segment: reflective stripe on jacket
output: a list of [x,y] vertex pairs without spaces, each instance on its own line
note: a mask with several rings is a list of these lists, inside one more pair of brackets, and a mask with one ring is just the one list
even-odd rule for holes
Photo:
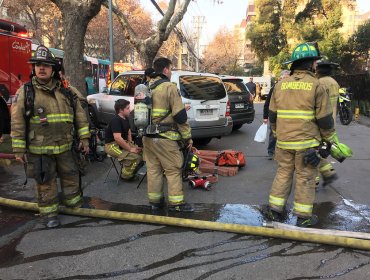
[[318,146],[322,138],[329,138],[333,136],[335,132],[331,106],[328,90],[310,71],[295,71],[292,75],[276,84],[271,99],[269,110],[269,115],[271,127],[277,138],[277,147],[284,149],[292,149],[299,150]]
[[[70,103],[71,99],[61,92],[59,82],[55,80],[51,80],[47,85],[40,85],[35,76],[32,81],[34,92],[34,115],[30,118],[28,136],[25,135],[26,128],[25,105],[25,94],[23,85],[17,92],[17,101],[13,103],[11,121],[12,122],[11,131],[13,151],[16,153],[23,153],[27,150],[32,153],[39,154],[59,154],[71,149],[73,140],[74,124],[74,116],[78,136],[82,139],[90,137],[89,127],[85,112],[82,108],[76,94],[72,92],[73,96],[74,105],[76,112],[74,112]],[[26,140],[28,140],[28,147],[26,147]]]
[[[177,129],[172,131],[169,131],[159,134],[163,137],[172,140],[177,141],[182,140],[186,140],[191,138],[191,130],[190,126],[187,121],[181,124],[177,123],[174,118],[181,110],[184,110],[184,105],[180,94],[175,84],[166,81],[160,84],[152,90],[152,100],[153,104],[152,115],[152,119],[153,123],[157,123],[174,125]],[[160,77],[154,79],[150,82],[150,86],[162,78]]]

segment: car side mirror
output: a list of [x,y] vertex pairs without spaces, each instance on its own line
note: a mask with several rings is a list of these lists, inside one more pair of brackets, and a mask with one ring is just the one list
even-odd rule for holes
[[106,87],[104,87],[102,91],[104,93],[108,94],[108,88]]

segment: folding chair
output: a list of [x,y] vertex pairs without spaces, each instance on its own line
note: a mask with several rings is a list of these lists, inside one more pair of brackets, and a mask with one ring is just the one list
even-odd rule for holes
[[[122,164],[115,158],[107,154],[107,156],[111,161],[111,163],[106,175],[104,182],[105,184],[107,181],[107,179],[109,175],[113,168],[116,172],[117,176],[116,186],[117,186],[121,177],[122,171]],[[116,162],[118,162],[119,166],[119,170],[117,169]]]

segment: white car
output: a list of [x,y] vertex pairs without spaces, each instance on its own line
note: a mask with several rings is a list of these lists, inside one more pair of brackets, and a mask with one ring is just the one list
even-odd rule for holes
[[[189,107],[187,113],[189,123],[192,129],[192,136],[200,144],[208,144],[212,138],[219,138],[232,132],[233,123],[230,114],[230,103],[224,86],[221,80],[217,75],[205,73],[201,73],[182,71],[172,71],[171,82],[175,82],[182,96],[183,103]],[[132,110],[134,105],[134,88],[143,81],[144,71],[129,71],[120,74],[113,82],[108,92],[95,94],[87,96],[89,107],[89,111],[92,122],[99,126],[104,126],[108,124],[115,114],[114,107],[115,100],[124,99],[130,101]]]

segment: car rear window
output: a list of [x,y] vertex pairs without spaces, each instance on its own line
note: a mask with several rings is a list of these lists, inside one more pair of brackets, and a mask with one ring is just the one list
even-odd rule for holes
[[223,81],[228,94],[248,94],[247,88],[246,87],[242,80],[225,80]]
[[220,78],[216,77],[204,76],[196,76],[186,75],[184,76],[180,76],[179,81],[180,79],[180,91],[182,96],[189,99],[196,100],[217,100],[222,99],[226,97],[226,92],[224,87]]

